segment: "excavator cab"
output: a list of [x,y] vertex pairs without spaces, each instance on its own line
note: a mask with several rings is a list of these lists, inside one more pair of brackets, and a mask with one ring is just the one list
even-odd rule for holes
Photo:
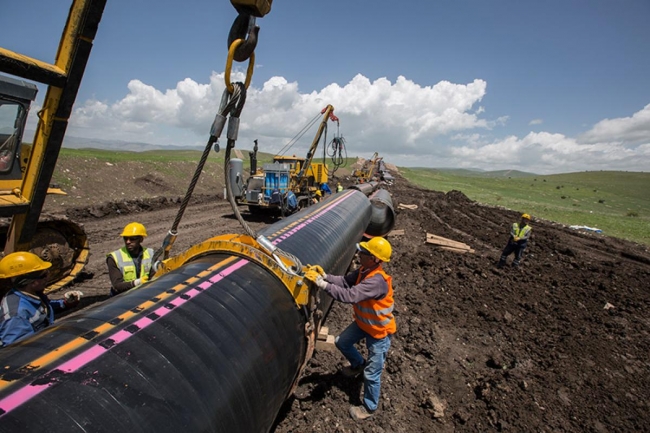
[[12,190],[15,185],[15,181],[21,179],[20,152],[23,134],[31,102],[35,100],[38,89],[34,84],[2,75],[0,75],[0,189],[3,195]]

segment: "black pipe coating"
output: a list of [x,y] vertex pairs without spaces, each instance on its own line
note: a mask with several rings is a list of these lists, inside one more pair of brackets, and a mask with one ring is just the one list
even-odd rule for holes
[[385,235],[391,231],[395,224],[395,214],[392,203],[392,199],[389,192],[383,189],[379,189],[372,193],[369,198],[372,206],[372,212],[371,219],[365,232],[365,236],[370,238]]
[[[65,318],[36,335],[2,349],[0,355],[0,432],[46,431],[141,432],[191,431],[267,432],[296,379],[307,352],[305,333],[306,318],[282,282],[263,266],[227,252],[212,252],[136,289],[110,299],[90,309]],[[362,236],[372,213],[369,199],[359,191],[348,190],[261,231],[280,248],[297,256],[304,263],[319,264],[331,273],[344,273],[354,254],[354,245]],[[323,295],[321,310],[328,310],[332,299]]]

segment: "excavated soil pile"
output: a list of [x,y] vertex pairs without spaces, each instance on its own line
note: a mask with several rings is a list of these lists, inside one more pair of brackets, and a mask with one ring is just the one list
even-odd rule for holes
[[[362,382],[345,378],[339,372],[345,361],[338,352],[319,351],[310,362],[295,394],[287,400],[273,427],[273,432],[464,432],[513,431],[614,432],[647,431],[650,424],[650,313],[650,254],[647,247],[601,235],[580,233],[552,222],[535,220],[532,239],[520,269],[494,267],[506,240],[510,224],[518,219],[518,212],[476,204],[456,190],[446,194],[416,188],[395,173],[396,183],[390,186],[397,215],[396,230],[404,230],[404,234],[389,236],[394,253],[387,270],[394,277],[397,327],[383,377],[381,406],[373,418],[357,424],[347,415],[350,404],[359,404]],[[145,223],[150,233],[148,245],[158,246],[175,217],[179,199],[157,198],[107,204],[93,203],[84,208],[69,209],[69,215],[81,219],[88,233],[92,252],[85,279],[73,286],[87,294],[84,305],[105,299],[109,286],[105,266],[105,253],[121,246],[120,229],[133,219]],[[201,199],[189,206],[174,251],[179,251],[220,232],[242,232],[224,200],[215,197],[213,202]],[[351,320],[351,306],[336,303],[326,320],[331,334],[337,335]],[[474,249],[474,253],[458,254],[425,242],[427,233],[462,242]],[[146,183],[164,186],[173,182],[157,177]],[[397,209],[399,204],[417,205],[417,209]],[[257,220],[254,227],[274,222]],[[93,197],[108,197],[98,189]]]
[[[394,252],[388,271],[394,277],[398,332],[393,341],[382,380],[382,401],[375,417],[357,424],[346,414],[350,404],[359,404],[363,381],[350,381],[338,372],[345,363],[340,353],[319,352],[312,360],[295,396],[288,401],[274,432],[451,432],[518,431],[610,432],[647,431],[650,421],[648,400],[650,396],[650,294],[650,256],[647,247],[600,235],[582,234],[552,222],[535,220],[532,238],[521,269],[495,267],[511,223],[519,219],[516,212],[477,204],[456,190],[445,194],[416,188],[397,175],[395,185],[389,187],[396,209],[399,203],[418,205],[417,209],[398,210],[396,228],[404,230],[404,235],[389,236]],[[441,250],[426,242],[426,232],[468,244],[476,252],[464,254]],[[338,334],[351,320],[351,306],[336,304],[327,320],[331,334]]]

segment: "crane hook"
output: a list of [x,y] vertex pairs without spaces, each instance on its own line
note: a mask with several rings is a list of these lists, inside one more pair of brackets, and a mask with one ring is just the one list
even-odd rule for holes
[[248,60],[251,56],[256,48],[258,35],[260,28],[256,24],[256,17],[247,13],[240,13],[234,21],[231,27],[228,38],[228,47],[230,47],[235,40],[242,39],[243,41],[237,48],[233,57],[235,61],[240,62]]

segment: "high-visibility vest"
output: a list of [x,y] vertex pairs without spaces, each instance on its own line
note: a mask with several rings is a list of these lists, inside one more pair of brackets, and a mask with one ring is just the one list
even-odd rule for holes
[[[113,258],[117,266],[122,273],[125,282],[133,281],[138,278],[134,261],[127,249],[124,247],[109,254],[113,257]],[[149,248],[144,248],[140,270],[140,277],[149,274],[152,265],[153,249]]]
[[513,223],[512,230],[512,235],[520,239],[527,239],[532,228],[528,225],[526,225],[520,229],[518,223]]
[[[355,320],[358,326],[365,332],[377,339],[383,338],[396,332],[396,323],[392,313],[394,308],[392,277],[385,273],[380,266],[366,275],[364,279],[370,278],[374,275],[379,274],[383,277],[388,286],[388,291],[385,297],[379,300],[374,299],[370,299],[353,304]],[[360,284],[362,277],[360,272],[356,284]]]

